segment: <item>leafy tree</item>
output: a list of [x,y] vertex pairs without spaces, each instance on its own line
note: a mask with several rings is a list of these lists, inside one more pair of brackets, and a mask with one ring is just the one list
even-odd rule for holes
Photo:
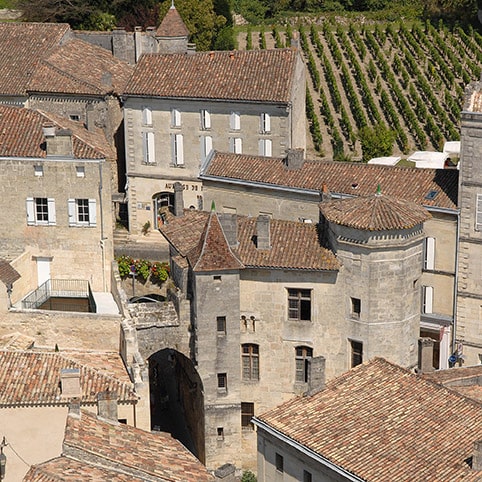
[[241,482],[257,482],[257,479],[254,473],[248,470],[246,471],[244,471],[241,480]]
[[374,157],[390,156],[393,151],[393,145],[396,139],[396,133],[392,130],[382,123],[378,123],[371,127],[366,126],[359,130],[358,136],[361,142],[363,162],[367,162]]
[[233,27],[227,26],[221,29],[217,35],[213,46],[214,50],[233,50],[236,48],[236,44]]

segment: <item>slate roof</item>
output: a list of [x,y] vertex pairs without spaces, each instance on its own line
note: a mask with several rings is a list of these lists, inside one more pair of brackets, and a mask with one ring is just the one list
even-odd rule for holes
[[193,54],[146,54],[141,57],[135,68],[135,72],[126,88],[125,95],[150,96],[176,98],[189,98],[281,103],[286,103],[290,101],[293,83],[293,73],[299,52],[292,49],[273,49],[271,50],[200,52]]
[[115,57],[107,50],[79,39],[73,39],[53,50],[50,54],[40,61],[26,89],[30,92],[41,92],[65,94],[90,95],[105,95],[111,93],[122,93],[133,71],[133,67],[127,63]]
[[30,23],[16,22],[1,22],[0,27],[0,95],[13,95],[20,96],[25,95],[32,75],[37,67],[40,60],[48,56],[54,48],[58,47],[67,35],[70,30],[69,24]]
[[115,158],[115,154],[105,137],[101,129],[91,132],[84,128],[81,124],[50,113],[45,113],[24,108],[5,106],[0,105],[0,157],[47,158],[44,146],[45,139],[41,128],[47,123],[54,123],[58,128],[71,130],[73,135],[73,156],[78,159],[92,159]]
[[[270,219],[270,236],[272,248],[268,250],[258,250],[256,246],[256,218],[237,216],[237,231],[238,247],[231,247],[231,251],[235,258],[246,268],[255,267],[275,269],[320,270],[338,270],[340,265],[334,254],[330,251],[320,246],[316,225],[274,219]],[[197,266],[199,245],[209,219],[214,215],[206,212],[186,210],[184,216],[176,218],[172,216],[168,218],[168,223],[160,227],[160,231],[179,253],[188,259],[192,267]],[[214,251],[208,255],[203,253],[203,270],[214,270],[235,268],[234,264],[227,267],[220,268],[222,257],[226,250],[223,239],[219,238],[219,242],[212,240],[202,246]],[[225,237],[216,226],[215,231],[217,236]],[[232,259],[230,263],[236,262]]]
[[169,434],[161,432],[151,433],[123,424],[113,424],[99,420],[95,415],[82,410],[80,418],[68,414],[64,442],[64,452],[74,449],[87,452],[88,457],[92,454],[104,460],[113,468],[118,465],[119,470],[126,468],[132,470],[134,474],[142,478],[142,474],[158,477],[162,480],[185,482],[198,482],[214,480],[203,465],[196,458],[191,452]]
[[[116,354],[98,356],[96,365],[103,368],[97,368],[89,364],[83,364],[76,359],[76,354],[56,352],[55,353],[24,351],[14,351],[0,350],[0,406],[23,406],[60,404],[65,406],[69,400],[61,397],[60,378],[61,369],[69,369],[76,368],[80,369],[80,378],[82,394],[81,403],[96,403],[97,392],[108,390],[116,392],[119,397],[119,403],[129,403],[136,402],[138,398],[134,392],[132,386],[125,373],[118,378],[118,374],[123,366],[120,356]],[[116,369],[105,363],[109,360],[117,365]],[[95,363],[95,356],[91,354],[91,364]]]
[[163,19],[156,32],[156,37],[185,37],[189,36],[189,31],[186,26],[177,10],[174,5],[172,5]]
[[482,471],[472,471],[466,460],[473,455],[473,443],[481,438],[482,430],[482,405],[466,398],[444,386],[436,384],[382,359],[378,358],[361,365],[327,383],[325,389],[311,396],[299,396],[261,415],[258,419],[295,441],[363,480],[370,482],[423,482],[427,480],[438,481],[481,481]]
[[127,475],[104,468],[95,466],[66,457],[61,456],[40,464],[32,466],[23,479],[23,482],[57,482],[61,481],[68,482],[77,482],[81,481],[98,482],[109,482],[114,480],[118,482],[141,482],[146,480],[132,475]]
[[0,259],[0,280],[6,285],[13,283],[20,278],[20,274],[13,268],[9,262],[3,259]]
[[422,223],[431,217],[427,210],[421,206],[414,203],[380,194],[376,194],[368,197],[363,197],[340,199],[320,203],[320,210],[326,219],[332,223],[366,231],[374,231],[397,230],[409,229],[417,225]]
[[[379,184],[384,194],[406,200],[429,207],[456,209],[458,190],[458,170],[447,169],[443,170],[407,168],[332,161],[305,161],[301,169],[295,170],[288,170],[284,159],[215,152],[210,162],[200,176],[201,180],[211,180],[219,182],[237,181],[252,184],[301,189],[319,193],[324,183],[333,194],[347,194],[353,196],[367,196],[375,193]],[[427,195],[432,192],[436,195],[431,199],[427,199]]]

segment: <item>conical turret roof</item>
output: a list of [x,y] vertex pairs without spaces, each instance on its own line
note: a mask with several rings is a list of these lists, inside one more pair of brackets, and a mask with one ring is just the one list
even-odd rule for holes
[[157,37],[189,37],[189,32],[179,13],[175,7],[173,2],[170,8],[167,13],[163,19],[156,32]]

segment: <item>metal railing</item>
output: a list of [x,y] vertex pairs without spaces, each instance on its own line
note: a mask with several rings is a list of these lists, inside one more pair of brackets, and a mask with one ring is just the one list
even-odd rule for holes
[[[55,279],[49,279],[22,300],[22,309],[37,309],[52,298],[83,298],[88,300],[89,312],[96,312],[96,306],[89,282],[87,280]],[[57,302],[55,310],[61,311],[64,306],[65,311],[88,311],[80,308],[85,304],[65,303]]]

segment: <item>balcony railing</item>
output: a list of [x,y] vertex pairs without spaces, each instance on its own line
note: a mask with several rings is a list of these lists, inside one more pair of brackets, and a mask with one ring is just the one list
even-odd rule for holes
[[[50,307],[45,309],[54,309],[58,311],[83,311],[96,312],[96,306],[89,282],[85,280],[75,280],[49,279],[26,297],[22,301],[22,309],[38,309],[49,300],[56,298],[55,308]],[[88,300],[88,311],[85,307],[85,303],[72,303],[71,299],[81,299]],[[71,301],[62,304],[61,299],[67,299]]]

